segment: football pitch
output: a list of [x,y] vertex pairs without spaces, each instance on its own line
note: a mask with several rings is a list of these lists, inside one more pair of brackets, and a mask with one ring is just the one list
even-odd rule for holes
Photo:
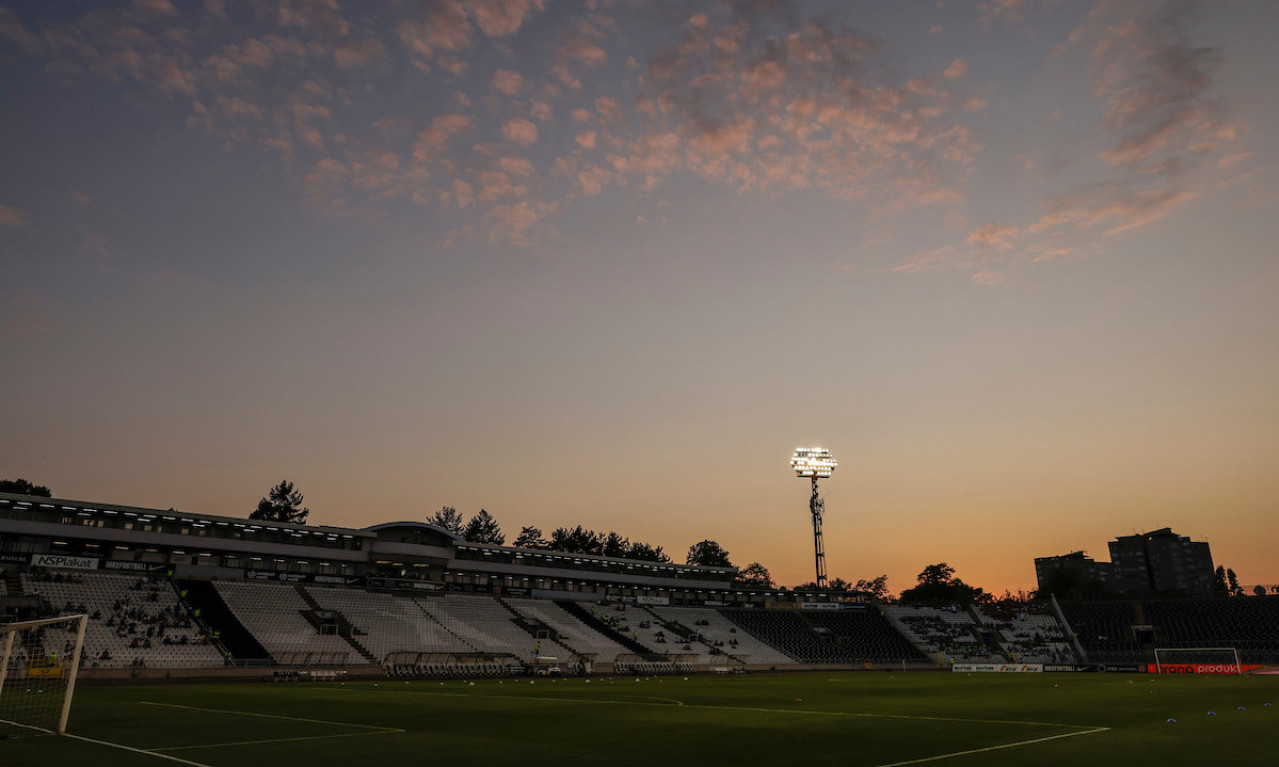
[[1163,676],[1100,674],[814,673],[717,677],[612,677],[567,679],[322,683],[267,683],[82,686],[77,692],[67,737],[41,736],[0,740],[0,766],[13,767],[65,764],[233,767],[264,765],[456,764],[463,765],[794,765],[1055,765],[1273,765],[1279,762],[1279,704],[1279,676]]

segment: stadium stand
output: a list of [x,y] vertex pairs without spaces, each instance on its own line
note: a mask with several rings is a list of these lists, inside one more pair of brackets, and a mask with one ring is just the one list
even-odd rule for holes
[[310,586],[305,589],[321,607],[339,612],[353,626],[359,642],[382,663],[387,655],[394,652],[439,653],[467,653],[475,649],[446,629],[411,599],[357,589],[320,587]]
[[847,656],[858,662],[892,663],[917,661],[922,659],[922,655],[879,611],[868,605],[861,609],[843,609],[835,611],[809,611],[799,616],[812,624],[819,633],[829,633],[844,650]]
[[505,601],[511,608],[524,617],[539,621],[552,629],[557,635],[556,643],[580,655],[585,654],[594,655],[599,662],[610,663],[618,656],[630,652],[620,644],[597,632],[575,618],[562,608],[551,601],[526,598],[510,598]]
[[988,646],[981,637],[978,624],[967,611],[923,606],[886,605],[882,608],[887,617],[921,652],[931,657],[972,662],[994,662],[1006,660],[998,648]]
[[1130,601],[1108,602],[1064,602],[1060,604],[1065,619],[1086,653],[1088,662],[1107,664],[1127,664],[1144,662],[1145,658],[1141,644],[1134,635],[1133,626],[1138,624],[1135,603]]
[[51,614],[90,614],[82,655],[84,666],[92,668],[156,667],[161,668],[202,668],[223,666],[224,660],[221,653],[183,605],[167,579],[157,576],[140,576],[88,571],[69,573],[39,570],[21,576],[24,593],[42,598],[49,603]]
[[547,638],[538,638],[515,622],[513,614],[493,597],[465,594],[450,594],[437,598],[415,598],[414,602],[424,611],[474,651],[512,655],[530,664],[538,654],[567,660],[573,657],[573,651]]
[[713,608],[657,606],[647,608],[674,641],[684,638],[690,651],[699,649],[706,661],[713,664],[720,653],[747,664],[772,666],[794,664],[794,659],[744,631]]
[[324,634],[303,615],[313,609],[294,586],[281,584],[221,581],[214,584],[227,606],[244,627],[250,631],[278,663],[302,662],[317,665],[337,665],[358,662],[353,647],[343,638],[334,634]]
[[1047,604],[1032,603],[1016,610],[996,611],[991,607],[978,608],[977,613],[983,624],[993,627],[999,631],[1003,648],[1009,655],[1009,660],[1024,663],[1045,663],[1070,664],[1078,661],[1061,626]]
[[1264,596],[1247,598],[1147,601],[1143,604],[1145,615],[1154,628],[1157,641],[1162,647],[1177,648],[1210,647],[1235,647],[1242,663],[1279,663],[1279,597]]

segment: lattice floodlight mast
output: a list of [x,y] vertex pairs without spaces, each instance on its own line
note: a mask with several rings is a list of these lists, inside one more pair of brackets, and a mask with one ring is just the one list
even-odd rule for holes
[[828,449],[817,447],[801,447],[796,449],[791,459],[791,466],[800,478],[811,478],[811,487],[810,508],[814,531],[816,574],[816,583],[819,588],[824,588],[827,584],[827,579],[822,532],[822,522],[824,511],[824,501],[819,497],[818,486],[818,478],[830,478],[838,464]]

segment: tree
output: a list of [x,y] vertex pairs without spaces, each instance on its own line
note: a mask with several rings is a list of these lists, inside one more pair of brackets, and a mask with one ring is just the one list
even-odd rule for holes
[[602,553],[604,556],[621,558],[626,557],[629,552],[631,547],[628,539],[615,532],[609,532],[603,541],[602,548]]
[[885,573],[871,580],[859,579],[853,587],[853,590],[864,593],[876,600],[882,602],[887,601],[889,597],[887,586],[887,581],[888,577]]
[[904,603],[946,604],[957,603],[988,603],[992,596],[980,588],[971,586],[954,576],[954,568],[944,562],[927,566],[917,577],[917,586],[902,592],[900,600]]
[[691,546],[688,552],[686,562],[689,565],[711,566],[718,567],[733,567],[729,558],[729,552],[722,548],[716,541],[704,540]]
[[954,568],[950,566],[947,563],[944,562],[927,566],[918,574],[917,580],[920,585],[936,585],[947,584],[951,582],[955,572]]
[[309,509],[302,507],[303,495],[296,491],[292,482],[285,480],[271,488],[267,497],[261,499],[255,511],[250,514],[249,518],[253,520],[261,520],[301,524],[306,524],[309,513]]
[[51,491],[47,486],[35,485],[22,478],[15,480],[0,480],[0,492],[39,497],[51,497]]
[[516,547],[545,549],[549,547],[549,542],[544,538],[540,528],[533,526],[524,526],[512,545]]
[[464,524],[461,516],[454,507],[448,506],[443,506],[442,509],[426,519],[427,523],[444,529],[458,536],[462,536],[464,532]]
[[774,588],[775,584],[768,569],[758,562],[753,562],[738,572],[734,582],[736,586],[749,589],[769,589]]
[[1226,569],[1223,565],[1219,565],[1214,572],[1213,587],[1214,592],[1221,596],[1229,596],[1229,588],[1227,582]]
[[505,544],[505,536],[501,531],[499,524],[486,510],[482,509],[467,523],[462,535],[468,542],[501,545]]
[[640,542],[636,542],[631,544],[630,548],[626,555],[627,558],[637,560],[663,563],[667,563],[671,561],[669,556],[665,554],[661,546],[653,546],[649,544]]
[[601,553],[604,540],[602,535],[592,530],[585,529],[580,524],[571,529],[564,527],[558,528],[552,532],[549,545],[551,550],[569,553],[590,554],[597,555]]
[[1229,596],[1243,596],[1244,592],[1233,569],[1228,568],[1226,574],[1229,592]]
[[1256,585],[1253,589],[1253,594],[1258,597],[1266,595],[1265,587],[1261,585]]

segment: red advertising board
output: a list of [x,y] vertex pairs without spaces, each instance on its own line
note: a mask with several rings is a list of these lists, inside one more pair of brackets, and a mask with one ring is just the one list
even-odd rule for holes
[[1147,673],[1182,674],[1229,674],[1246,673],[1263,667],[1259,664],[1244,664],[1240,666],[1233,664],[1149,664]]

